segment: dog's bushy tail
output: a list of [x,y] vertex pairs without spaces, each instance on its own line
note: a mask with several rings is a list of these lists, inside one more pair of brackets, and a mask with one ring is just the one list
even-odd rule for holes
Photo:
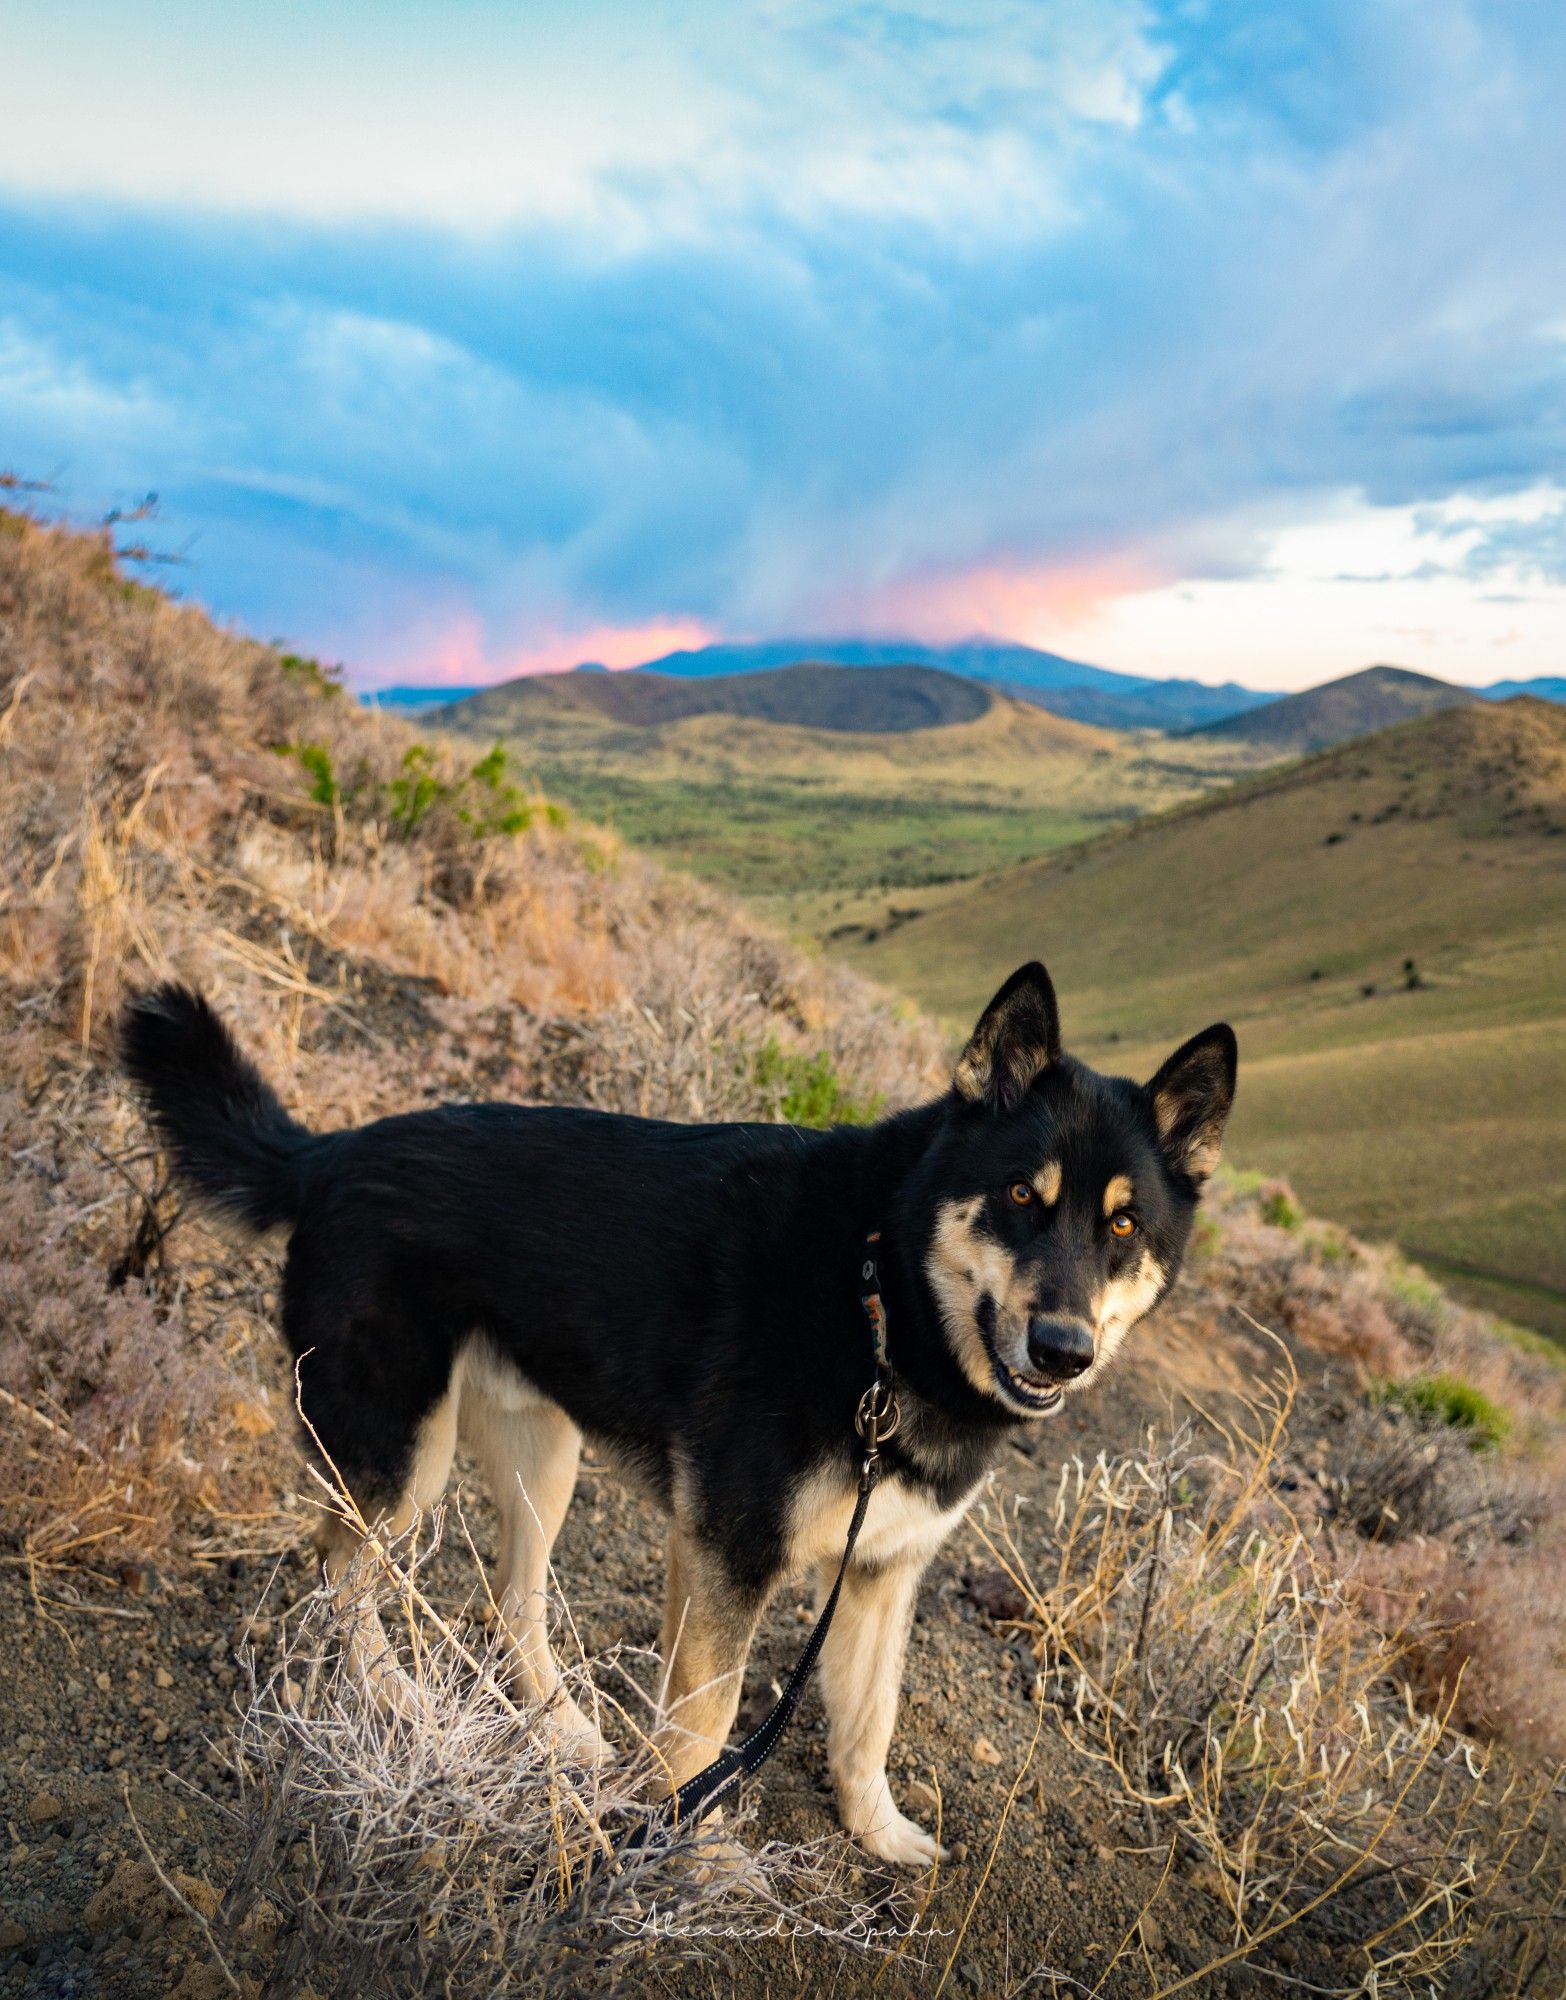
[[186,986],[169,982],[137,997],[128,1005],[120,1028],[122,1065],[142,1095],[152,1123],[170,1157],[176,1180],[203,1204],[259,1233],[296,1219],[301,1195],[300,1159],[312,1136],[292,1119],[206,1000]]

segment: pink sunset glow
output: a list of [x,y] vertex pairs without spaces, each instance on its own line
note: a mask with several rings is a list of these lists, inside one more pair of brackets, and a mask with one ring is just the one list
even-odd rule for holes
[[1147,560],[1126,550],[1073,560],[1029,563],[1002,560],[904,578],[834,601],[824,621],[834,629],[880,632],[913,638],[932,645],[951,643],[978,635],[1048,647],[1059,645],[1072,628],[1088,624],[1108,605],[1125,596],[1157,588],[1170,579]]
[[395,664],[384,664],[374,673],[371,685],[388,685],[400,680],[428,686],[492,685],[518,677],[567,671],[587,661],[616,670],[629,668],[667,652],[706,645],[716,635],[696,619],[660,619],[634,624],[602,624],[540,631],[523,644],[494,642],[475,613],[459,613],[432,637],[419,633],[398,649]]

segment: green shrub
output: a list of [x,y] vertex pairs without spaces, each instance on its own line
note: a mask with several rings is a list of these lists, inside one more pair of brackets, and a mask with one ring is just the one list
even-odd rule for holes
[[1440,1287],[1417,1267],[1399,1263],[1389,1272],[1386,1283],[1389,1293],[1401,1304],[1412,1307],[1427,1315],[1439,1317],[1447,1310],[1448,1302]]
[[554,802],[531,802],[507,775],[507,752],[498,742],[472,768],[465,779],[455,790],[458,816],[476,838],[517,834],[527,829],[538,816],[551,826],[562,827],[568,822],[566,812]]
[[1288,1230],[1297,1229],[1304,1220],[1304,1211],[1285,1184],[1273,1184],[1262,1196],[1259,1203],[1259,1213],[1262,1221],[1272,1226]]
[[505,748],[498,744],[454,783],[439,775],[436,750],[423,743],[413,743],[403,754],[400,771],[383,790],[363,763],[352,785],[341,783],[328,747],[315,741],[279,744],[277,753],[296,759],[310,779],[309,798],[316,804],[332,808],[356,802],[372,811],[384,806],[393,831],[405,839],[412,837],[437,807],[447,807],[475,840],[520,834],[537,820],[561,828],[569,823],[565,810],[552,802],[529,799],[508,777]]
[[279,665],[288,677],[302,683],[324,698],[336,697],[342,693],[341,667],[324,667],[314,658],[283,650],[278,655]]
[[341,794],[330,751],[323,744],[306,742],[284,746],[283,754],[292,755],[311,779],[309,795],[313,803],[333,808],[340,802]]
[[1195,1257],[1205,1257],[1213,1255],[1218,1249],[1221,1239],[1221,1232],[1217,1223],[1207,1214],[1198,1214],[1193,1227],[1191,1242],[1191,1254]]
[[1406,1409],[1424,1419],[1465,1431],[1470,1445],[1477,1450],[1496,1449],[1510,1432],[1512,1420],[1507,1412],[1479,1390],[1455,1375],[1443,1373],[1385,1385],[1380,1392],[1381,1399]]
[[1495,1318],[1491,1322],[1498,1336],[1517,1349],[1558,1368],[1566,1369],[1566,1347],[1559,1341],[1539,1331],[1505,1319]]
[[810,1056],[784,1050],[774,1036],[769,1038],[752,1057],[752,1081],[759,1094],[772,1103],[777,1116],[785,1122],[817,1128],[835,1125],[869,1125],[880,1116],[884,1101],[880,1095],[859,1099],[838,1078],[825,1051]]
[[552,802],[530,800],[508,775],[506,750],[498,743],[454,783],[438,775],[435,750],[418,742],[404,753],[401,774],[389,786],[392,826],[406,838],[412,835],[435,807],[447,807],[475,839],[518,835],[539,819],[554,827],[567,825],[566,811]]
[[430,746],[415,742],[402,757],[402,774],[391,781],[389,788],[392,825],[406,837],[411,836],[447,789],[435,774],[435,755]]

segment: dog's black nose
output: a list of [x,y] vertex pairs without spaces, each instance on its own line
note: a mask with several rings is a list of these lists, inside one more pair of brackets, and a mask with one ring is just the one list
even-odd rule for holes
[[1095,1341],[1091,1330],[1079,1320],[1065,1317],[1038,1315],[1030,1318],[1028,1325],[1028,1352],[1031,1365],[1042,1375],[1066,1379],[1079,1375],[1092,1364],[1095,1353]]

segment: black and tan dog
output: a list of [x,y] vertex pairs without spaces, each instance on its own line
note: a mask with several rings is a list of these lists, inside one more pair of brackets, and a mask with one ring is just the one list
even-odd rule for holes
[[[559,1688],[545,1623],[548,1556],[572,1492],[585,1433],[671,1513],[661,1740],[677,1783],[705,1765],[732,1728],[747,1651],[767,1597],[788,1576],[835,1569],[856,1495],[855,1411],[870,1375],[860,1267],[866,1233],[877,1230],[901,1427],[889,1445],[822,1661],[832,1769],[845,1825],[872,1853],[898,1863],[930,1863],[936,1843],[894,1805],[884,1770],[919,1575],[1013,1430],[1098,1379],[1128,1330],[1174,1279],[1233,1098],[1237,1047],[1228,1026],[1213,1026],[1182,1046],[1146,1085],[1098,1074],[1061,1051],[1054,990],[1036,963],[1014,973],[984,1012],[943,1097],[868,1128],[807,1132],[776,1125],[683,1126],[575,1109],[459,1104],[314,1136],[292,1120],[201,998],[169,985],[134,1002],[124,1024],[124,1056],[183,1183],[209,1206],[253,1229],[290,1231],[281,1313],[308,1424],[367,1517],[397,1532],[442,1495],[460,1435],[491,1485],[503,1519],[497,1586],[519,1689],[554,1706],[572,1749],[597,1753],[597,1732]],[[345,1573],[355,1542],[341,1530],[324,1550],[332,1579]]]

